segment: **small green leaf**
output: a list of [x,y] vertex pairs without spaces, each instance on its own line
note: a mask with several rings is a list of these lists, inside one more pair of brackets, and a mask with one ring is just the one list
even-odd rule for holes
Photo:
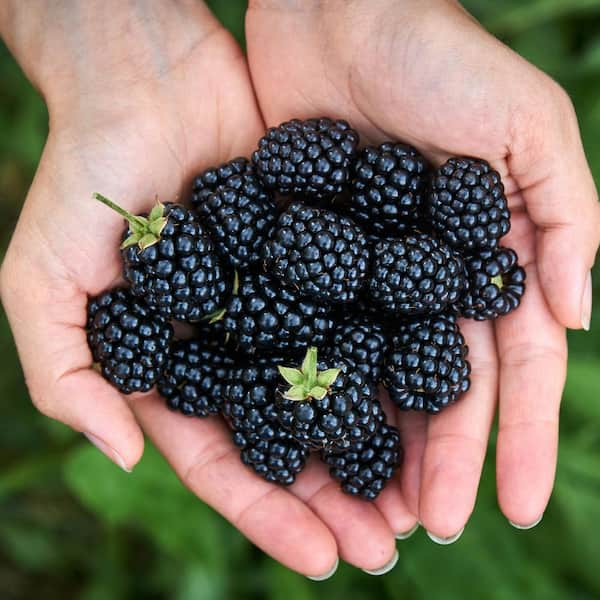
[[202,317],[201,321],[208,321],[209,324],[213,324],[219,321],[223,318],[226,313],[226,308],[218,309],[217,310]]
[[124,249],[134,245],[137,245],[140,239],[138,235],[134,233],[126,238],[122,243],[120,247],[122,249]]
[[147,234],[147,229],[145,225],[137,222],[136,221],[133,221],[129,222],[129,227],[130,231],[134,233],[139,235],[139,237],[142,237],[146,232]]
[[300,370],[293,368],[288,367],[278,366],[278,369],[283,378],[292,386],[297,385],[302,385],[305,378],[303,374]]
[[326,396],[328,392],[329,391],[325,388],[320,386],[314,386],[314,387],[310,389],[309,395],[313,398],[319,400],[323,399]]
[[307,396],[304,386],[298,385],[294,385],[284,393],[284,398],[294,401],[302,401],[306,400]]
[[152,222],[160,219],[163,218],[164,212],[164,206],[161,202],[157,202],[157,203],[152,209],[149,215],[149,219],[151,223]]
[[305,376],[305,380],[307,383],[308,387],[312,387],[316,384],[317,380],[317,347],[310,347],[307,351],[306,355],[301,366],[301,370]]
[[234,270],[233,290],[232,291],[233,295],[237,295],[239,290],[239,274],[237,270]]
[[318,373],[317,377],[317,381],[318,385],[327,388],[329,388],[335,381],[341,370],[337,368],[332,368]]
[[148,233],[141,238],[138,243],[140,250],[144,250],[158,242],[158,238],[153,233]]
[[158,237],[161,233],[167,223],[167,218],[161,218],[150,222],[149,227],[150,231]]

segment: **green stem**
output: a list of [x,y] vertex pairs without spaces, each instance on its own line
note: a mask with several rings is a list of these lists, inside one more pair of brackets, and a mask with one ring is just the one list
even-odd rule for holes
[[109,199],[103,195],[99,193],[94,193],[93,196],[94,199],[99,201],[107,206],[122,216],[130,223],[134,223],[142,227],[146,227],[148,223],[146,223],[134,215],[113,202]]

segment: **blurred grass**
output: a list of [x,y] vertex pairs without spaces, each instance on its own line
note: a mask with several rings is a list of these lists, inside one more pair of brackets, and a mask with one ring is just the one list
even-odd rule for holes
[[[401,561],[391,574],[375,579],[343,565],[332,581],[314,584],[267,559],[219,517],[184,490],[160,456],[150,447],[134,475],[125,475],[71,431],[37,414],[30,404],[4,313],[0,314],[0,582],[0,599],[75,598],[94,600],[129,598],[191,600],[240,598],[278,600],[397,598],[565,598],[590,599],[600,597],[600,571],[595,567],[600,550],[600,327],[591,333],[570,333],[569,375],[563,407],[561,448],[555,493],[541,526],[530,532],[518,532],[509,527],[496,507],[492,459],[486,466],[476,511],[461,541],[449,549],[432,545],[421,531],[401,546]],[[596,178],[600,183],[600,0],[469,0],[464,3],[492,32],[563,84],[576,104],[587,152]],[[45,107],[4,48],[0,48],[0,249],[3,254],[40,155],[47,130]],[[245,2],[238,0],[211,0],[210,5],[241,42]],[[595,286],[595,304],[600,308],[600,289]],[[598,308],[592,320],[600,323]]]

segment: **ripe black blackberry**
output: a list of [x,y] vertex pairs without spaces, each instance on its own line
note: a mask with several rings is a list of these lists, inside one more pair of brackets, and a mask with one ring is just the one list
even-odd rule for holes
[[142,302],[131,295],[128,290],[117,288],[104,293],[89,301],[87,313],[87,339],[94,361],[100,364],[102,375],[123,393],[146,392],[153,387],[166,363],[173,330],[165,318],[153,312]]
[[337,452],[326,450],[322,451],[321,456],[323,461],[330,466],[330,473],[332,477],[340,481],[342,490],[348,494],[358,496],[371,501],[376,499],[401,463],[403,454],[399,432],[395,427],[381,423],[373,436],[365,441],[355,443],[345,451]]
[[224,390],[231,369],[235,363],[234,359],[226,349],[211,339],[191,339],[178,341],[172,346],[169,358],[158,381],[158,391],[166,400],[168,407],[186,414],[201,417],[218,414],[223,406]]
[[374,384],[350,363],[342,360],[327,364],[323,363],[317,364],[317,348],[310,347],[300,369],[285,367],[280,367],[281,375],[291,387],[281,391],[277,409],[281,425],[297,440],[310,448],[346,449],[356,442],[366,440],[374,434],[383,417],[382,407],[376,398]]
[[251,157],[258,176],[265,186],[282,194],[305,194],[317,198],[329,197],[342,192],[350,178],[350,168],[356,154],[359,137],[346,121],[325,118],[302,120],[295,119],[269,129],[258,143],[258,148]]
[[276,282],[265,275],[247,272],[241,276],[238,289],[230,299],[224,311],[223,322],[225,330],[230,333],[233,343],[241,351],[247,354],[278,352],[288,354],[294,354],[299,350],[306,349],[309,345],[322,346],[326,342],[333,325],[328,309],[309,298],[301,298],[298,293],[288,289],[281,288]]
[[232,369],[230,379],[225,391],[224,414],[234,432],[233,441],[241,450],[240,455],[242,462],[253,469],[266,480],[283,485],[289,485],[294,482],[296,475],[304,468],[309,450],[293,439],[291,435],[283,430],[277,419],[276,402],[277,383],[279,375],[276,365],[282,358],[264,358]]
[[262,247],[268,238],[276,220],[276,208],[269,193],[267,193],[256,177],[250,164],[244,159],[236,159],[216,169],[210,170],[197,178],[194,185],[193,204],[203,223],[207,228],[222,258],[234,268],[245,268],[260,260]]
[[124,266],[124,277],[131,287],[132,294],[142,299],[154,310],[166,317],[184,321],[193,322],[216,310],[223,302],[229,287],[229,276],[224,270],[213,244],[203,227],[191,212],[181,205],[169,203],[165,204],[158,203],[147,216],[135,216],[119,207],[103,196],[95,194],[96,198],[123,216],[129,223],[127,236],[121,247]]
[[342,360],[348,361],[368,379],[373,382],[378,382],[380,378],[384,359],[388,347],[388,343],[383,325],[364,315],[355,315],[351,315],[336,324],[329,344],[324,349],[325,360],[335,362]]
[[481,248],[497,248],[498,240],[510,230],[510,214],[500,175],[485,160],[465,157],[451,158],[436,171],[432,179],[431,190],[426,203],[426,213],[433,227],[445,241],[453,247],[468,251]]
[[392,340],[392,350],[386,357],[383,375],[383,383],[387,390],[392,401],[402,409],[423,410],[435,414],[454,401],[470,387],[470,364],[466,359],[468,348],[460,331],[454,315],[435,315],[400,324]]
[[192,197],[191,201],[194,208],[204,203],[214,192],[223,187],[233,188],[252,198],[258,197],[266,192],[258,180],[253,165],[244,157],[239,157],[215,167],[209,168],[195,178],[193,182]]
[[414,232],[398,238],[381,239],[372,248],[371,274],[367,289],[369,298],[386,312],[400,316],[407,316],[440,312],[457,301],[466,284],[463,259],[444,243],[427,234]]
[[296,290],[302,295],[320,302],[347,303],[355,301],[360,290],[365,284],[368,272],[369,260],[369,251],[366,238],[361,228],[348,218],[328,210],[310,207],[295,201],[280,216],[272,239],[265,245],[263,254],[266,267],[288,288]]
[[525,290],[525,283],[526,275],[524,269],[518,265],[518,257],[515,251],[508,248],[500,247],[495,250],[483,250],[474,255],[465,257],[465,263],[468,280],[468,286],[458,305],[461,316],[478,320],[494,319],[507,314],[518,307]]
[[368,230],[380,234],[389,233],[395,235],[404,231],[418,222],[422,205],[426,195],[428,179],[428,164],[422,155],[413,147],[402,143],[386,142],[378,146],[367,146],[360,152],[354,167],[354,175],[351,200],[348,209],[349,215]]

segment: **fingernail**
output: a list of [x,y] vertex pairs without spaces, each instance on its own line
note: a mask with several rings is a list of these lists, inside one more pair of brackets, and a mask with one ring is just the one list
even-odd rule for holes
[[582,298],[581,319],[581,323],[582,327],[585,331],[589,331],[591,323],[592,299],[592,283],[591,270],[587,277]]
[[339,558],[337,558],[335,563],[330,571],[329,570],[326,574],[319,576],[307,576],[307,578],[313,581],[323,581],[328,579],[332,577],[335,573],[336,572],[339,565]]
[[370,575],[376,576],[380,576],[385,574],[392,570],[396,565],[398,561],[399,557],[398,551],[396,550],[391,560],[383,566],[377,569],[371,570],[365,569],[361,569],[366,573]]
[[417,531],[419,527],[419,523],[417,522],[411,529],[405,532],[396,534],[395,537],[398,540],[405,540],[409,538]]
[[530,524],[526,525],[518,524],[509,520],[510,525],[511,525],[515,528],[521,530],[528,530],[533,528],[539,524],[542,521],[543,517],[543,513],[537,520]]
[[461,536],[464,531],[464,527],[454,535],[445,538],[436,536],[428,531],[426,532],[429,538],[434,542],[441,545],[448,545],[453,543],[457,541]]
[[92,434],[84,432],[85,437],[97,448],[104,454],[113,462],[123,470],[128,473],[131,473],[131,469],[127,467],[124,460],[120,454],[115,450],[99,438]]

